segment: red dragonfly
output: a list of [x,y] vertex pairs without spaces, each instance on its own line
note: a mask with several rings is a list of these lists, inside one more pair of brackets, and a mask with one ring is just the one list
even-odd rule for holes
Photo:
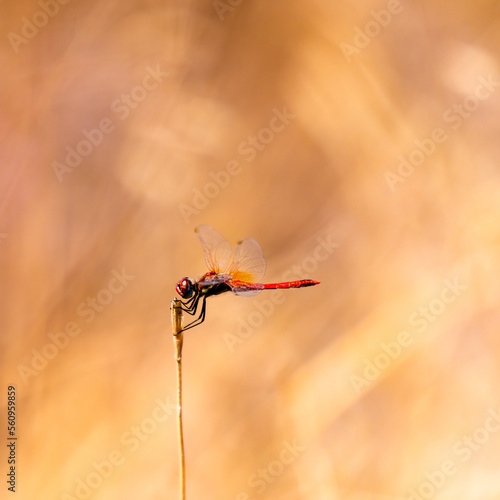
[[265,289],[277,289],[306,287],[316,285],[321,282],[308,279],[303,280],[264,284],[256,282],[262,278],[267,268],[261,247],[255,239],[251,238],[244,239],[238,243],[233,254],[231,246],[227,240],[211,227],[207,225],[202,225],[194,229],[202,245],[206,264],[209,271],[196,281],[186,277],[177,282],[176,290],[182,299],[186,299],[182,306],[182,310],[195,317],[201,300],[201,311],[197,318],[185,327],[183,331],[198,325],[204,321],[206,309],[206,298],[231,291],[236,295],[253,296]]

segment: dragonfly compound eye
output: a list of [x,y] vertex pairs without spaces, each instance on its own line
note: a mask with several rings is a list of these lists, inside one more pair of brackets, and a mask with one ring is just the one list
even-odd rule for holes
[[176,290],[177,292],[181,297],[185,299],[190,298],[193,294],[194,292],[191,280],[188,278],[183,278],[182,280],[177,283]]

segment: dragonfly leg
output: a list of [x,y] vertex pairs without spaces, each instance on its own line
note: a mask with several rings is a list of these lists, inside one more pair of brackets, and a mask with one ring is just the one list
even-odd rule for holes
[[[207,296],[205,294],[202,299],[202,303],[200,315],[199,314],[198,318],[193,321],[186,326],[182,328],[182,332],[183,332],[188,329],[190,329],[196,326],[197,326],[203,322],[205,318],[206,306],[206,300]],[[188,313],[194,315],[195,311],[191,312],[193,313]],[[199,299],[196,301],[196,305],[198,303]]]
[[200,297],[200,294],[196,294],[190,299],[184,302],[181,302],[181,309],[188,314],[193,315],[196,313],[196,309],[197,309]]

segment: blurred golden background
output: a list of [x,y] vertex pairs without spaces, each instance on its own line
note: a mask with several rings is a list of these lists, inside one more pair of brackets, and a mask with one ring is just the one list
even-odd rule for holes
[[[2,263],[1,432],[6,433],[7,386],[15,385],[17,401],[17,499],[178,499],[178,458],[175,407],[176,382],[169,308],[178,279],[205,273],[203,254],[193,228],[209,223],[232,243],[252,236],[262,244],[268,265],[266,281],[311,277],[322,282],[316,287],[246,298],[229,295],[209,299],[206,322],[184,335],[184,417],[188,499],[488,500],[500,498],[499,285],[500,266],[499,7],[497,2],[383,0],[366,5],[337,1],[85,1],[40,0],[3,3],[2,34],[0,259]],[[2,445],[1,477],[8,472],[6,447]]]

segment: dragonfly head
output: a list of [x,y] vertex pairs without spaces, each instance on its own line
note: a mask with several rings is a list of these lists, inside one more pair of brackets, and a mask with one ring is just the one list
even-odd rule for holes
[[185,277],[177,283],[176,290],[179,295],[184,299],[187,299],[193,296],[194,291],[194,287],[193,283],[191,279],[187,277]]

